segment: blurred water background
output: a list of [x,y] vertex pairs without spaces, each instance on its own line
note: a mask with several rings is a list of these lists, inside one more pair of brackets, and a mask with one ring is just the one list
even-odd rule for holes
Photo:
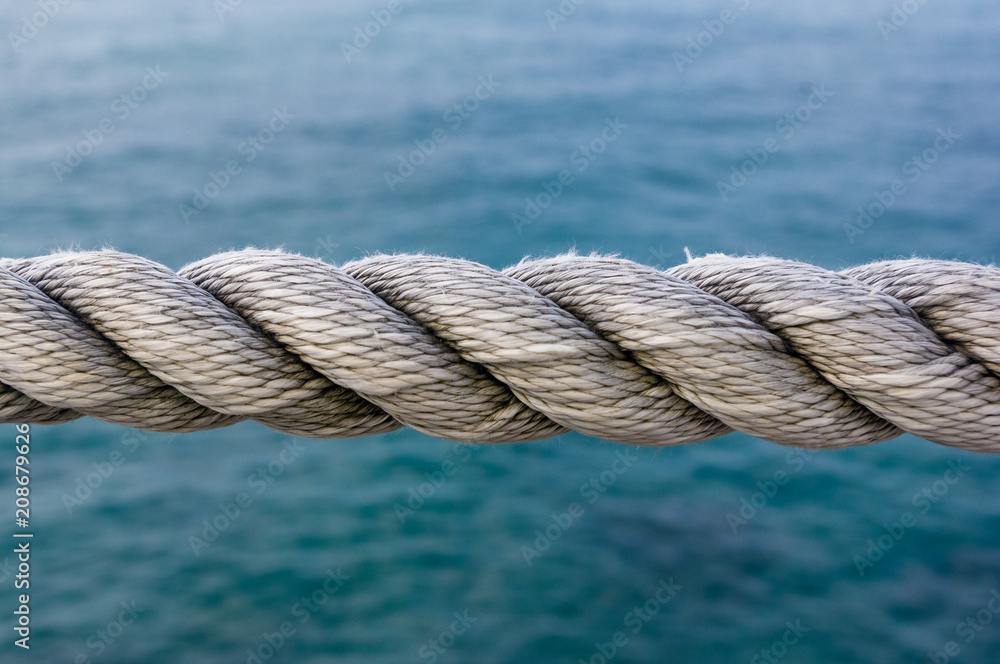
[[[421,251],[465,257],[501,268],[527,255],[600,251],[667,268],[691,252],[768,253],[837,269],[873,259],[913,255],[992,262],[1000,248],[1000,38],[1000,6],[987,0],[940,2],[647,1],[612,2],[298,1],[54,2],[0,2],[0,255],[30,256],[61,248],[117,247],[176,267],[218,251],[247,246],[280,247],[339,263],[377,251]],[[589,662],[942,662],[987,662],[1000,651],[1000,628],[990,603],[1000,583],[999,459],[944,448],[910,436],[870,447],[803,455],[740,433],[684,447],[638,450],[571,433],[535,444],[466,448],[406,430],[367,439],[317,442],[290,438],[254,423],[172,438],[85,419],[58,427],[33,427],[32,650],[13,647],[13,539],[0,555],[3,605],[0,657],[4,662]],[[0,494],[13,510],[13,425],[5,425]],[[80,485],[116,451],[122,462],[88,494]],[[565,168],[573,178],[552,200],[539,195]],[[242,491],[253,499],[232,521],[219,518]],[[205,547],[191,545],[214,520],[228,525]],[[896,179],[905,191],[887,200]]]

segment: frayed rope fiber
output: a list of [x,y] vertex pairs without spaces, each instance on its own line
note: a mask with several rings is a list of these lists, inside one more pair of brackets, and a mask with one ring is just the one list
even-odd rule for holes
[[501,272],[470,261],[427,255],[376,255],[338,267],[302,255],[252,249],[218,254],[174,271],[139,256],[112,251],[70,252],[0,263],[0,421],[52,424],[87,416],[153,431],[189,432],[226,426],[250,418],[288,434],[320,438],[362,437],[407,426],[439,438],[486,443],[544,439],[571,429],[612,441],[653,447],[702,441],[735,429],[785,445],[828,449],[869,444],[908,432],[937,443],[980,452],[1000,452],[1000,268],[966,263],[918,259],[878,262],[839,272],[785,259],[708,255],[664,271],[615,257],[568,255],[522,262]]

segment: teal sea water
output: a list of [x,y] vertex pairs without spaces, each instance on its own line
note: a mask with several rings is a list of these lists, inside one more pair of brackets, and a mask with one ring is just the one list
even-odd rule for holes
[[[770,253],[836,269],[875,259],[910,255],[992,262],[1000,249],[1000,5],[986,0],[806,3],[788,1],[564,2],[349,1],[125,3],[0,2],[0,256],[26,256],[63,248],[117,247],[177,267],[217,251],[247,246],[280,247],[339,263],[377,251],[418,251],[467,257],[495,267],[571,249],[612,253],[666,268],[691,252]],[[738,433],[696,445],[639,450],[571,433],[533,444],[468,448],[406,430],[363,439],[320,442],[290,438],[255,423],[173,437],[85,419],[32,431],[31,651],[14,647],[14,424],[0,425],[0,511],[8,515],[0,557],[0,659],[4,662],[484,662],[993,662],[1000,651],[1000,536],[999,459],[940,447],[909,435],[872,447],[804,454]]]

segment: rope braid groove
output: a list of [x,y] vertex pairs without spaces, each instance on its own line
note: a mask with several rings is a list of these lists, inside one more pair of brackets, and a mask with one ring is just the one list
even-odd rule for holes
[[567,255],[521,262],[501,272],[471,261],[427,255],[376,255],[339,266],[283,251],[249,249],[217,254],[173,271],[151,260],[117,251],[65,252],[30,259],[0,259],[0,422],[55,424],[86,416],[153,431],[188,432],[227,426],[249,418],[287,434],[317,438],[359,437],[410,427],[432,436],[478,444],[539,440],[571,430],[625,444],[660,446],[703,441],[736,429],[786,446],[839,448],[885,441],[907,432],[939,444],[980,452],[1000,452],[1000,267],[924,259],[884,260],[835,273],[806,263],[773,258],[708,255],[664,271],[616,257]]

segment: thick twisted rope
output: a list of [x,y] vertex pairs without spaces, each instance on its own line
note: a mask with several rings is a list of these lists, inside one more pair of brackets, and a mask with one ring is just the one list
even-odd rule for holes
[[511,442],[541,439],[572,429],[608,440],[638,445],[671,445],[705,440],[735,429],[785,445],[830,448],[869,444],[909,432],[933,442],[983,452],[1000,452],[1000,268],[954,262],[910,259],[875,263],[837,273],[796,261],[712,255],[663,271],[618,258],[570,255],[520,263],[502,272],[468,261],[424,255],[377,255],[338,268],[315,259],[276,251],[247,250],[214,255],[175,272],[145,258],[113,251],[71,252],[0,263],[0,422],[59,423],[85,415],[148,430],[185,432],[226,426],[249,417],[284,433],[320,438],[364,436],[407,426],[437,437],[474,442]]

